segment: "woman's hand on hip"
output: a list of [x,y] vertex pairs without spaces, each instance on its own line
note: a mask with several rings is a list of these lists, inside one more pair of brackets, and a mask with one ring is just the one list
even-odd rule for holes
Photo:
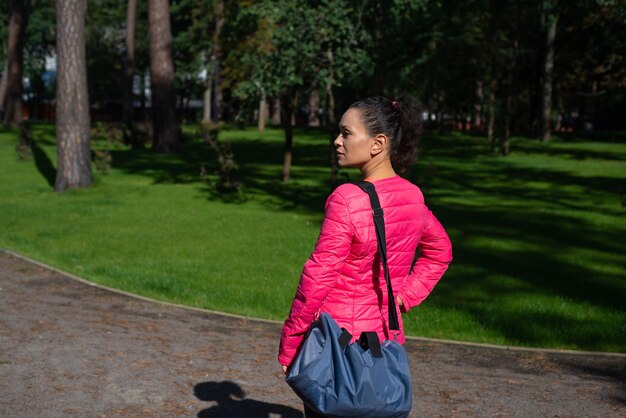
[[404,303],[399,295],[396,297],[397,301],[399,307],[404,310],[405,308]]

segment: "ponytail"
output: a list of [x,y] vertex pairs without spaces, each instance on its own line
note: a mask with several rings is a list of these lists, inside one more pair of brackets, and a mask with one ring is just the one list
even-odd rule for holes
[[360,109],[362,120],[370,136],[385,134],[390,140],[390,157],[393,168],[400,172],[405,172],[416,159],[418,142],[422,129],[420,108],[410,96],[403,96],[394,101],[384,97],[373,97],[361,100],[351,105],[350,108]]
[[421,110],[415,103],[411,97],[403,96],[396,101],[399,115],[399,124],[398,135],[392,141],[391,162],[401,172],[406,171],[413,162],[417,159],[418,143],[422,131],[421,114]]

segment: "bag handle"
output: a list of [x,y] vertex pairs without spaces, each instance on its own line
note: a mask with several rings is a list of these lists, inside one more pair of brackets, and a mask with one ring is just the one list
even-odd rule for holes
[[369,349],[372,354],[374,358],[382,358],[383,356],[381,347],[377,332],[362,332],[360,337],[358,341],[360,345],[363,349],[367,350]]
[[341,328],[342,333],[340,335],[338,339],[338,342],[341,349],[344,350],[346,349],[352,339],[352,335],[344,328]]
[[399,331],[399,324],[394,295],[391,282],[390,275],[387,263],[387,258],[386,237],[384,219],[384,212],[381,206],[375,187],[372,183],[365,181],[354,183],[368,194],[373,212],[373,219],[375,226],[377,238],[378,248],[382,261],[384,273],[384,277],[387,283],[389,324],[390,330]]

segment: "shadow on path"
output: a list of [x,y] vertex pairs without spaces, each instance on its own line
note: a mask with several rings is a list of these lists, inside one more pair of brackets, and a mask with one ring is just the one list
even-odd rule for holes
[[198,418],[269,418],[271,414],[283,418],[303,418],[303,413],[293,408],[282,405],[263,402],[250,399],[245,399],[246,394],[238,384],[230,381],[225,381],[221,382],[205,382],[197,384],[194,388],[194,393],[197,398],[203,401],[214,402],[218,404],[203,410],[198,413]]

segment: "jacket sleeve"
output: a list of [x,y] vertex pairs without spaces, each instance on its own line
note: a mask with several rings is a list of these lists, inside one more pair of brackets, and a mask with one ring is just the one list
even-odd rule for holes
[[452,248],[450,240],[444,228],[435,217],[430,210],[427,209],[423,233],[420,241],[418,245],[420,252],[419,256],[411,272],[405,282],[405,286],[399,294],[404,304],[404,312],[415,306],[420,304],[430,293],[439,280],[444,274],[452,260]]
[[305,264],[291,309],[289,316],[284,324],[281,337],[278,360],[283,365],[290,365],[304,337],[328,293],[335,285],[339,276],[339,271],[344,261],[349,255],[351,243],[354,232],[351,222],[347,202],[336,190],[327,200],[324,219],[322,225],[320,234],[313,253]]

